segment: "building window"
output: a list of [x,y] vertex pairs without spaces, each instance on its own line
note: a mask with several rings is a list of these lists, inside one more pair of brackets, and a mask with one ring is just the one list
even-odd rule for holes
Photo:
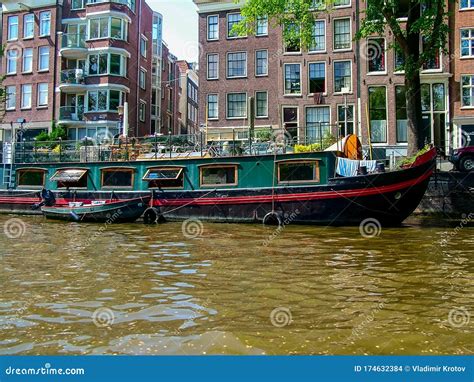
[[218,79],[219,75],[219,55],[217,54],[208,54],[207,59],[207,79]]
[[227,16],[227,37],[230,38],[237,38],[239,37],[237,33],[236,33],[232,30],[234,25],[238,24],[242,19],[242,17],[240,13],[229,13]]
[[369,119],[371,134],[371,143],[382,143],[386,142],[387,138],[387,114],[386,93],[386,89],[383,85],[378,87],[368,87],[369,97]]
[[148,181],[148,188],[160,188],[164,189],[175,188],[184,188],[184,169],[179,167],[175,168],[169,167],[159,167],[157,168],[152,168],[148,169],[143,178],[144,181]]
[[32,85],[30,84],[23,84],[21,88],[21,108],[26,109],[31,108],[32,104]]
[[120,187],[131,188],[133,185],[134,171],[133,169],[113,168],[106,169],[101,169],[101,186],[105,188],[115,188]]
[[119,18],[113,17],[97,17],[89,20],[89,39],[93,39],[112,38],[118,40],[127,40],[127,22]]
[[465,75],[461,77],[461,84],[462,88],[461,92],[462,92],[461,96],[462,100],[462,107],[474,107],[474,75]]
[[140,53],[142,57],[146,58],[147,56],[147,40],[142,36],[141,35],[140,42]]
[[216,94],[208,94],[207,99],[207,118],[210,119],[217,119],[218,117],[218,95]]
[[102,75],[109,74],[114,75],[125,76],[126,70],[126,58],[122,55],[110,53],[103,53],[99,54],[94,54],[89,56],[88,61],[88,75]]
[[312,32],[312,43],[309,48],[309,52],[322,52],[326,51],[326,22],[323,20],[317,20],[314,24]]
[[405,86],[396,86],[395,89],[396,114],[396,139],[397,143],[407,143],[408,139],[407,138],[407,125],[408,121],[407,118],[407,114],[406,95]]
[[23,51],[23,55],[22,70],[25,74],[26,73],[32,72],[33,66],[33,49],[31,48],[26,48]]
[[16,74],[17,70],[18,50],[14,49],[12,50],[8,50],[7,53],[7,74]]
[[319,142],[323,138],[330,133],[330,106],[321,106],[319,107],[306,107],[306,135],[311,141],[315,142]]
[[287,161],[289,162],[278,163],[278,183],[298,183],[319,182],[319,165],[317,161]]
[[146,120],[146,102],[142,100],[140,100],[139,114],[139,118],[141,122],[145,122]]
[[301,94],[301,64],[284,64],[285,72],[285,76],[284,80],[285,84],[285,95],[289,95],[294,94],[296,95]]
[[91,112],[103,111],[107,111],[107,92],[106,90],[102,90],[100,91],[89,91],[88,94],[88,111]]
[[5,90],[6,98],[6,109],[9,110],[14,110],[16,107],[16,86],[14,85],[10,86],[6,86]]
[[343,19],[338,19],[334,20],[334,50],[342,50],[351,49],[351,25],[350,18]]
[[232,186],[237,185],[237,165],[212,165],[200,167],[200,186]]
[[342,92],[343,88],[348,88],[351,92],[352,88],[351,61],[338,61],[334,63],[334,92],[338,93]]
[[51,12],[49,11],[43,11],[45,12],[40,12],[39,18],[40,32],[40,36],[48,36],[50,35],[51,23]]
[[268,17],[264,16],[266,17],[259,17],[257,18],[256,27],[256,36],[267,36],[268,34]]
[[394,60],[395,72],[404,72],[405,61],[405,57],[403,52],[402,52],[400,48],[396,47],[394,49]]
[[219,38],[219,16],[217,15],[212,15],[207,17],[207,40],[218,40]]
[[461,56],[464,57],[474,57],[474,29],[461,29],[460,34],[461,32]]
[[256,76],[264,76],[268,75],[268,51],[266,50],[257,50],[256,53]]
[[[429,57],[423,64],[423,70],[439,70],[441,67],[441,52],[438,50],[436,50],[434,57]],[[423,49],[426,42],[426,38],[422,38],[422,41]]]
[[474,7],[474,0],[460,0],[460,9],[473,9]]
[[385,43],[385,38],[373,38],[368,40],[367,49],[368,71],[369,73],[374,72],[386,72]]
[[351,0],[334,0],[334,7],[350,6],[349,5],[351,4]]
[[144,69],[140,69],[139,82],[139,84],[140,88],[145,90],[146,88],[146,71]]
[[312,0],[312,4],[310,9],[313,10],[325,10],[326,8],[326,0]]
[[20,187],[40,187],[44,186],[45,180],[45,175],[46,171],[39,169],[17,169],[17,185]]
[[259,118],[263,118],[268,117],[268,92],[264,91],[258,91],[255,98],[256,100],[255,104],[256,112],[256,117]]
[[48,83],[40,83],[38,84],[37,93],[37,105],[40,106],[47,106],[48,104]]
[[84,8],[85,0],[72,0],[72,4],[71,9],[73,10],[78,9],[82,9]]
[[39,57],[38,62],[38,70],[41,71],[45,71],[49,70],[49,46],[40,46],[38,52]]
[[111,17],[110,22],[110,35],[112,39],[123,40],[125,39],[125,34],[126,22],[119,18],[113,17]]
[[23,37],[26,38],[30,38],[34,37],[34,14],[25,14],[23,18]]
[[227,53],[227,78],[243,77],[247,77],[247,52],[237,52],[235,53]]
[[[339,134],[342,138],[349,134],[354,134],[354,105],[347,105],[347,107],[344,105],[338,105],[337,108],[338,114],[339,130]],[[347,114],[347,132],[346,129],[346,112]],[[347,113],[346,111],[347,108]]]
[[8,37],[7,35],[8,40],[14,40],[18,39],[18,16],[9,16],[8,19]]
[[109,110],[112,111],[118,111],[118,107],[122,104],[122,97],[123,93],[119,91],[115,90],[110,90],[109,93]]
[[320,93],[326,93],[326,62],[319,62],[317,63],[309,63],[308,67],[309,75],[309,94]]
[[246,118],[247,114],[247,98],[246,93],[231,93],[227,95],[227,118]]
[[300,27],[294,23],[287,23],[284,28],[285,28],[284,38],[285,52],[288,53],[301,53]]

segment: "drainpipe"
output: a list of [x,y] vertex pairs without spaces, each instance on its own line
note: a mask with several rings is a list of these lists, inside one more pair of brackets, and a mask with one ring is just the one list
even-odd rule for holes
[[[57,94],[56,96],[57,79],[58,75],[57,74],[57,66],[58,61],[56,58],[59,52],[58,45],[58,32],[62,25],[60,21],[62,18],[62,5],[61,8],[58,0],[56,2],[56,16],[54,44],[54,54],[55,60],[54,58],[53,73],[53,87],[52,92],[53,90],[52,105],[52,118],[53,124],[56,120],[57,113],[56,110],[56,104],[57,104],[56,100]],[[52,129],[51,125],[48,131]]]
[[[361,109],[361,78],[360,55],[360,41],[356,39],[356,60],[357,82],[357,92],[356,90],[357,106],[358,110],[357,111],[357,134],[362,142]],[[359,31],[360,27],[360,7],[359,0],[355,0],[356,8],[356,31]]]
[[[136,85],[135,83],[136,89],[136,106],[135,104],[136,112],[136,131],[135,136],[138,137],[139,133],[139,122],[140,124],[139,118],[140,102],[139,85],[140,67],[141,57],[140,53],[141,37],[141,18],[142,4],[142,0],[138,1],[139,7],[137,11],[136,9],[136,14],[138,14],[138,33],[137,56],[137,70]],[[147,51],[149,45],[147,42]],[[146,115],[145,118],[146,121]]]

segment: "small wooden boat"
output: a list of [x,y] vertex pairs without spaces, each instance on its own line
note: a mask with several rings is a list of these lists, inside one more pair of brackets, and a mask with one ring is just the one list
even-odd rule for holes
[[150,202],[151,196],[145,196],[139,198],[111,201],[93,201],[89,204],[85,204],[78,202],[71,202],[66,205],[58,205],[50,207],[42,207],[41,210],[45,218],[78,222],[92,222],[112,224],[136,221],[148,207]]

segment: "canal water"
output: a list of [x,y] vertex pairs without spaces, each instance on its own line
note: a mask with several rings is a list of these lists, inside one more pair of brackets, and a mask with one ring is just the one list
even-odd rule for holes
[[219,225],[193,221],[152,226],[137,224],[111,226],[48,222],[41,217],[18,217],[3,215],[0,219],[0,354],[306,354],[474,354],[474,228],[459,223],[446,227],[436,227],[414,219],[401,228],[361,230],[357,228],[331,228],[289,225],[279,230],[258,225]]

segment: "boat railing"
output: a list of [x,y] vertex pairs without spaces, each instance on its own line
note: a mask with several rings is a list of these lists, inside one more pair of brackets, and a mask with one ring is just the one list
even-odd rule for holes
[[15,163],[65,163],[88,162],[118,162],[144,160],[179,159],[198,157],[223,157],[264,155],[268,154],[316,151],[321,151],[335,143],[333,139],[315,139],[307,137],[303,138],[293,137],[285,131],[274,130],[270,136],[250,139],[210,140],[208,136],[204,133],[189,135],[157,135],[139,138],[133,137],[109,137],[106,130],[103,135],[99,130],[93,138],[85,137],[80,140],[34,141],[22,141],[15,144]]

